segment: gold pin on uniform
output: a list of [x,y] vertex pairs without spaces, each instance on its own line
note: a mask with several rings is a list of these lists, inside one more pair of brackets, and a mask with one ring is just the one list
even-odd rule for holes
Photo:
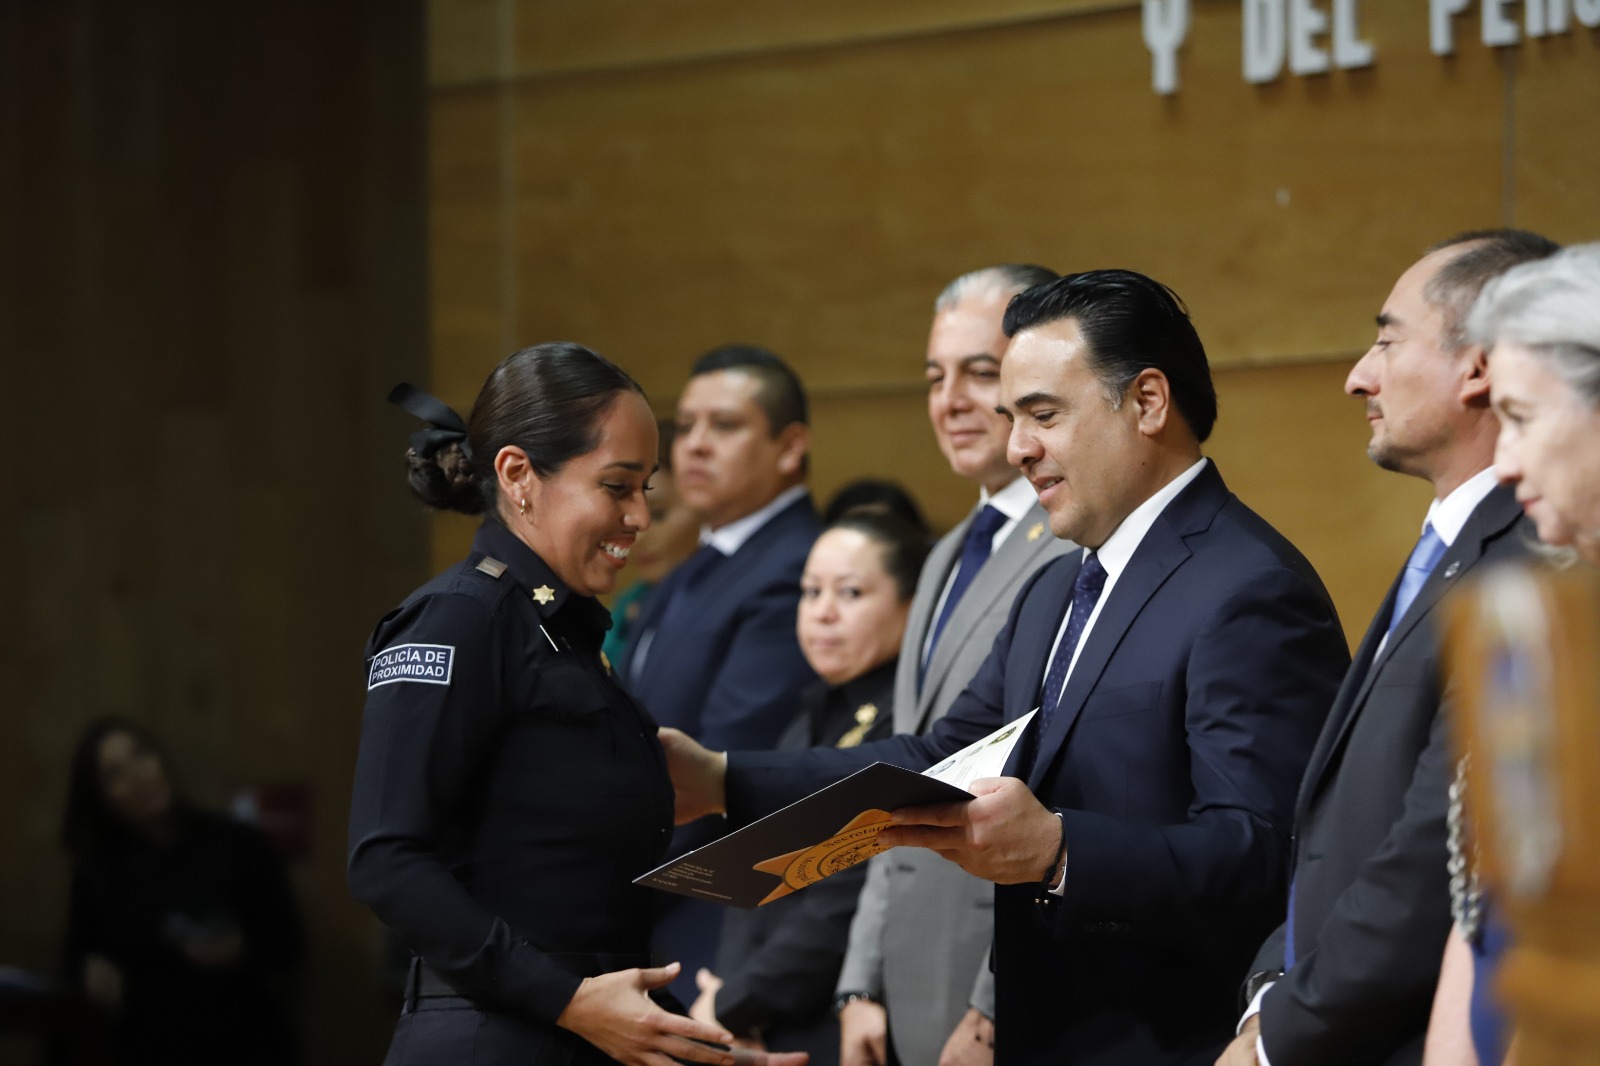
[[1040,522],[1033,525],[1028,531],[1026,535],[1028,541],[1031,542],[1037,541],[1044,531],[1044,523]]
[[548,586],[542,585],[532,591],[532,595],[535,601],[541,605],[549,604],[555,597],[554,590]]
[[854,714],[856,725],[843,735],[836,744],[836,748],[848,748],[858,746],[872,728],[879,713],[878,707],[872,703],[867,703],[860,706]]

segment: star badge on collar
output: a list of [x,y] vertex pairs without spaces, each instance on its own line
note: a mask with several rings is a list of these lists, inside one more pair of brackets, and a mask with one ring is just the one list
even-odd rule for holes
[[1029,542],[1037,541],[1043,533],[1045,528],[1043,522],[1037,522],[1027,532],[1026,537]]
[[548,586],[542,585],[531,592],[534,599],[538,604],[543,605],[549,604],[555,597],[554,590]]

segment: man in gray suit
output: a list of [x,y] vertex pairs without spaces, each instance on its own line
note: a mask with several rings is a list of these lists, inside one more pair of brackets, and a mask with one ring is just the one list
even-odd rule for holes
[[[899,660],[894,695],[894,728],[899,733],[924,733],[961,693],[988,653],[1023,582],[1045,562],[1076,546],[1054,538],[1032,486],[1005,459],[1010,424],[997,412],[1000,363],[1009,344],[1001,325],[1010,297],[1057,275],[1037,266],[1004,265],[971,272],[951,282],[937,298],[926,358],[930,418],[937,441],[955,473],[980,485],[980,500],[971,513],[933,548],[917,587]],[[841,1066],[882,1066],[892,1053],[905,1066],[976,1064],[992,1060],[993,987],[986,956],[993,933],[993,887],[927,849],[899,848],[873,858],[854,920],[838,987],[842,1041]]]

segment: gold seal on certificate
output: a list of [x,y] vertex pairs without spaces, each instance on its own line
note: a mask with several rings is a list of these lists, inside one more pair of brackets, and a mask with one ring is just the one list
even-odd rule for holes
[[890,822],[890,811],[870,809],[862,812],[836,834],[821,843],[766,860],[753,866],[755,870],[780,876],[783,882],[757,904],[764,905],[857,864],[885,850],[877,843],[878,833]]

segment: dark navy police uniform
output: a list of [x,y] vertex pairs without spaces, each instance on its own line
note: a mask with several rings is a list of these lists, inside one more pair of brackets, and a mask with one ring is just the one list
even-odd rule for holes
[[662,862],[672,833],[673,793],[653,720],[617,683],[599,651],[610,617],[596,599],[572,593],[522,540],[492,519],[481,528],[467,559],[416,591],[380,621],[368,645],[368,689],[351,811],[349,878],[353,889],[416,955],[386,1065],[538,1063],[547,1066],[610,1061],[592,1045],[555,1024],[584,977],[649,964],[651,893],[631,880]]

